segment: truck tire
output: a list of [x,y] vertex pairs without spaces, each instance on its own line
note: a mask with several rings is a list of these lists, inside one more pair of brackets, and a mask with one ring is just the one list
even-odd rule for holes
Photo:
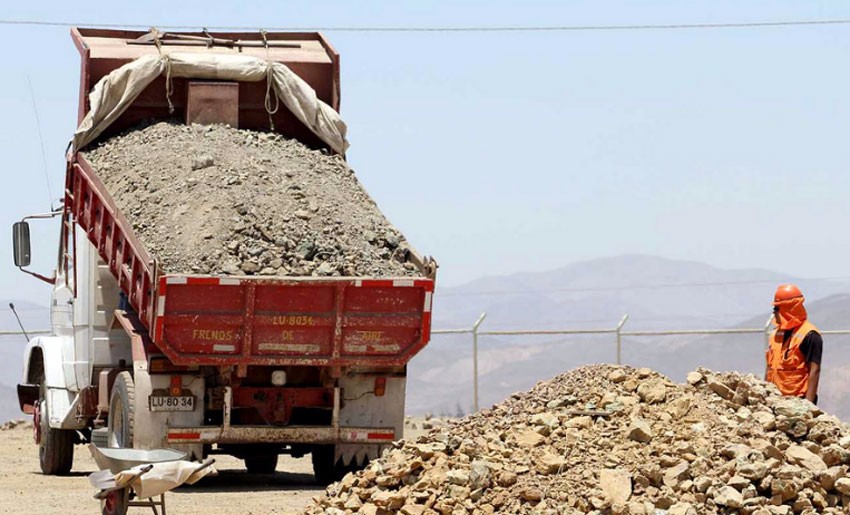
[[135,402],[135,390],[133,378],[129,372],[125,371],[117,375],[111,392],[107,435],[108,447],[117,448],[133,448]]
[[350,471],[349,467],[343,466],[342,461],[335,459],[335,445],[323,445],[315,448],[311,453],[314,476],[317,483],[321,485],[327,485],[342,478],[346,473]]
[[90,443],[96,447],[108,447],[108,428],[104,427],[103,428],[93,429],[91,432]]
[[265,454],[257,454],[246,456],[244,459],[246,468],[249,473],[256,474],[271,474],[275,473],[278,461],[278,455],[274,453],[269,453]]
[[43,386],[40,397],[38,414],[37,418],[39,438],[39,462],[43,475],[65,475],[69,473],[73,465],[74,442],[74,431],[49,428],[46,395]]

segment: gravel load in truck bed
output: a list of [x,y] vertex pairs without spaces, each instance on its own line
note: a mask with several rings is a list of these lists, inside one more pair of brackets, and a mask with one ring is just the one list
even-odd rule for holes
[[805,400],[781,396],[775,387],[751,375],[716,373],[701,368],[687,375],[687,384],[677,384],[648,369],[594,365],[567,372],[503,402],[411,441],[401,440],[363,470],[332,485],[305,510],[308,515],[379,514],[401,513],[405,515],[506,514],[694,515],[723,514],[780,515],[850,512],[850,428]]
[[166,272],[235,275],[317,276],[411,276],[420,274],[414,264],[407,261],[405,238],[387,221],[341,156],[330,156],[275,134],[234,129],[226,126],[192,126],[162,122],[121,134],[83,152],[144,245]]

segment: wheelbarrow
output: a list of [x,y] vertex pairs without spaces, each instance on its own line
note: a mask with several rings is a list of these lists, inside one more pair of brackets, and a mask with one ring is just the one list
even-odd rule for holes
[[177,487],[184,483],[193,483],[215,470],[209,468],[215,462],[211,457],[201,463],[185,461],[186,453],[172,449],[156,449],[150,450],[123,448],[105,448],[89,445],[90,451],[100,470],[88,476],[90,483],[99,490],[93,497],[101,502],[101,515],[125,515],[129,507],[149,507],[155,515],[166,515],[165,492]]

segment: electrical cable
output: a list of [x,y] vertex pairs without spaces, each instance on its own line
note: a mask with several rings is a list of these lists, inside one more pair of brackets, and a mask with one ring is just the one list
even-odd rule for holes
[[27,74],[27,82],[29,87],[32,103],[40,143],[43,167],[49,199],[49,205],[48,203],[49,212],[53,210],[52,204],[53,202],[53,197],[49,178],[47,161],[45,148],[35,96],[29,74]]
[[[206,30],[225,31],[279,31],[370,32],[376,33],[383,32],[403,33],[408,32],[476,32],[480,33],[493,32],[561,32],[606,31],[672,30],[758,28],[840,25],[850,24],[850,19],[832,19],[830,20],[802,20],[706,23],[646,24],[607,25],[497,26],[413,26],[409,27],[401,26],[320,26],[286,27],[232,26],[205,26]],[[98,23],[80,23],[57,21],[0,19],[0,25],[44,26],[53,27],[121,28],[130,29],[148,29],[153,26],[163,30],[198,29],[187,25],[169,25]]]

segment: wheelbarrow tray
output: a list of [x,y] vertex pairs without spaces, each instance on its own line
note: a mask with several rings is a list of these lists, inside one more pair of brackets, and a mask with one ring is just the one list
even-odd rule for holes
[[182,460],[187,457],[187,453],[173,449],[155,449],[147,450],[143,449],[121,448],[107,448],[90,446],[91,453],[100,470],[108,470],[114,474],[141,465]]

